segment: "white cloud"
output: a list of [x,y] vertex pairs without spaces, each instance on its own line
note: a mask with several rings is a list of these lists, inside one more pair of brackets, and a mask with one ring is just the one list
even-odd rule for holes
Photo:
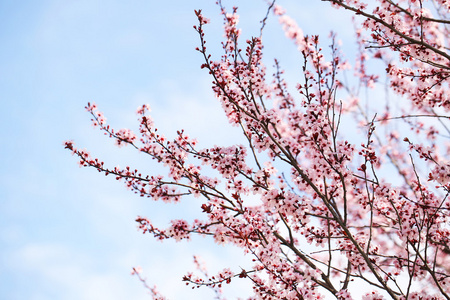
[[[55,295],[61,300],[82,299],[90,300],[99,299],[147,299],[146,295],[130,283],[132,278],[126,278],[129,274],[121,274],[114,270],[114,265],[101,271],[97,264],[89,253],[81,253],[62,244],[49,243],[49,244],[40,243],[38,244],[27,244],[20,248],[12,254],[7,264],[12,267],[13,265],[15,271],[23,276],[24,282],[28,278],[34,281],[38,286],[32,286],[27,293],[27,299],[49,299],[50,296]],[[112,261],[113,264],[118,265]]]

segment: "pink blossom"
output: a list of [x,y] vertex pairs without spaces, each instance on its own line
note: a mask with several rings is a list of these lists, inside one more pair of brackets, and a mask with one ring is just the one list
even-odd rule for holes
[[[112,128],[94,103],[86,105],[94,124],[119,146],[128,145],[168,169],[165,175],[147,174],[133,167],[109,167],[86,151],[76,148],[73,141],[64,141],[64,147],[77,157],[80,166],[91,167],[124,183],[127,188],[140,196],[167,202],[189,201],[198,208],[202,218],[172,220],[166,229],[158,227],[147,217],[136,217],[138,230],[159,240],[191,241],[193,235],[202,235],[221,245],[239,247],[253,265],[245,270],[233,264],[211,276],[196,257],[194,262],[201,275],[197,276],[190,272],[182,278],[189,285],[211,287],[221,300],[223,287],[237,280],[247,280],[253,287],[254,299],[351,299],[360,281],[369,282],[372,288],[361,299],[441,299],[448,298],[450,245],[450,165],[447,160],[450,151],[442,132],[448,132],[448,112],[450,108],[448,49],[448,29],[445,24],[449,6],[448,1],[433,1],[440,9],[435,9],[425,1],[375,1],[376,5],[354,0],[327,1],[362,18],[360,23],[355,21],[356,51],[353,66],[343,55],[335,33],[330,33],[326,47],[318,35],[306,35],[298,23],[276,4],[272,9],[287,37],[299,50],[299,80],[289,88],[279,61],[275,61],[273,76],[267,71],[262,37],[255,37],[242,41],[237,8],[227,11],[218,0],[224,25],[223,55],[217,57],[206,50],[204,26],[209,23],[200,10],[195,11],[199,23],[194,28],[199,35],[200,45],[197,49],[204,61],[201,67],[211,75],[213,91],[231,126],[240,127],[245,143],[225,146],[215,145],[200,149],[197,141],[180,129],[171,139],[159,132],[151,117],[148,104],[138,108],[138,131]],[[155,299],[163,299],[156,289],[147,286],[139,268],[134,268],[132,274],[137,275]],[[382,66],[386,73],[376,71],[373,65]]]

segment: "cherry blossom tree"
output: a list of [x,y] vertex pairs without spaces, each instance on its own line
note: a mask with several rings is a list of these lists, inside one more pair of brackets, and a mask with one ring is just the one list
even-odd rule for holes
[[[110,168],[68,140],[64,146],[79,158],[79,164],[113,176],[140,196],[166,202],[178,202],[193,196],[199,199],[204,218],[193,221],[173,220],[168,228],[157,228],[148,217],[139,216],[136,220],[141,231],[159,240],[189,240],[192,235],[203,235],[219,244],[239,246],[252,260],[252,268],[244,270],[230,262],[230,267],[211,277],[196,260],[200,276],[189,273],[181,279],[191,286],[207,286],[214,289],[218,298],[222,299],[221,287],[236,280],[246,280],[253,288],[253,299],[354,299],[357,288],[363,282],[369,287],[362,299],[450,299],[450,163],[446,158],[450,153],[449,135],[450,83],[449,19],[450,0],[380,0],[374,1],[324,0],[354,19],[358,55],[354,62],[344,57],[334,32],[322,42],[317,35],[305,35],[300,27],[275,1],[268,3],[268,11],[262,23],[260,36],[242,40],[237,9],[228,10],[218,1],[224,23],[223,55],[219,58],[209,53],[205,45],[205,29],[209,21],[200,10],[195,11],[199,23],[194,27],[199,36],[198,52],[205,59],[201,67],[212,77],[212,89],[231,125],[241,129],[246,145],[216,146],[200,150],[196,141],[180,129],[172,141],[156,130],[147,104],[138,108],[139,130],[136,134],[127,129],[114,130],[94,103],[89,103],[86,108],[92,116],[92,122],[120,146],[129,145],[168,168],[168,175],[144,174],[133,168]],[[296,46],[303,60],[299,62],[302,74],[295,86],[288,86],[283,76],[282,61],[270,62],[274,75],[268,75],[263,56],[263,35],[266,19],[277,17],[285,34]],[[150,291],[154,299],[164,299],[156,289],[148,286],[135,267],[133,271]],[[378,102],[365,101],[364,91],[380,92]],[[370,73],[373,65],[379,73]]]

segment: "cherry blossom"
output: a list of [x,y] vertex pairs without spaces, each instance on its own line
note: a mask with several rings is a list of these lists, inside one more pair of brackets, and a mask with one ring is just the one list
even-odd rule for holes
[[[299,50],[301,77],[298,82],[289,84],[284,80],[283,60],[275,60],[271,69],[264,55],[264,35],[243,39],[236,6],[230,12],[218,1],[223,22],[223,55],[217,58],[206,47],[206,28],[209,22],[200,10],[194,12],[199,22],[193,29],[198,33],[200,46],[196,49],[204,60],[202,66],[212,77],[212,89],[231,126],[239,127],[247,144],[215,145],[201,149],[197,141],[181,130],[170,140],[159,132],[150,115],[150,107],[146,104],[137,109],[139,127],[136,133],[128,129],[113,129],[94,103],[88,103],[86,109],[92,116],[92,123],[120,146],[128,145],[166,167],[168,175],[146,174],[132,167],[110,167],[84,150],[78,149],[73,141],[65,141],[65,147],[79,158],[80,166],[91,167],[124,183],[127,188],[140,196],[167,202],[179,202],[190,197],[198,197],[198,207],[204,217],[190,221],[182,219],[170,220],[167,228],[158,228],[147,216],[136,217],[139,230],[161,241],[172,239],[178,242],[190,241],[194,234],[208,237],[217,244],[238,246],[250,260],[252,267],[245,270],[233,264],[211,276],[201,265],[198,258],[193,259],[201,276],[189,272],[182,279],[192,288],[204,286],[214,289],[218,299],[223,299],[226,286],[238,280],[246,280],[253,288],[253,299],[356,299],[359,284],[370,287],[358,296],[367,299],[450,299],[450,208],[449,117],[450,104],[449,1],[383,0],[369,2],[350,0],[323,0],[335,7],[355,15],[355,33],[357,53],[353,63],[343,55],[335,32],[324,41],[318,35],[306,35],[296,21],[280,6],[270,1],[268,9],[279,22],[283,33]],[[367,100],[364,94],[382,89],[395,95],[395,104],[387,95],[376,103]],[[149,289],[136,267],[133,271],[150,291],[154,299],[164,299],[154,288]],[[353,75],[353,80],[346,80],[347,75]]]

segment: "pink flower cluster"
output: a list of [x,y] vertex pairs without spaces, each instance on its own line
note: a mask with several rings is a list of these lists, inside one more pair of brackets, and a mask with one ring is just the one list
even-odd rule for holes
[[[356,82],[347,83],[343,74],[351,67],[339,49],[335,34],[330,35],[330,51],[324,51],[318,36],[307,36],[280,6],[270,5],[286,36],[293,41],[301,55],[300,69],[302,77],[292,92],[284,80],[279,61],[275,61],[273,77],[268,76],[263,57],[262,37],[248,39],[241,49],[237,9],[227,12],[219,1],[224,22],[223,56],[216,60],[206,50],[204,26],[210,22],[199,11],[195,11],[199,24],[193,28],[199,33],[200,45],[197,49],[205,60],[201,67],[209,72],[213,80],[212,88],[231,125],[240,127],[248,145],[219,146],[203,149],[181,129],[171,141],[157,131],[146,105],[138,108],[139,130],[137,136],[129,129],[113,130],[93,103],[86,107],[93,117],[92,122],[119,145],[129,145],[168,168],[168,175],[146,175],[133,168],[109,168],[86,151],[77,149],[72,141],[65,142],[65,147],[80,158],[80,166],[88,166],[124,182],[127,187],[141,196],[168,202],[177,202],[192,196],[200,199],[199,208],[205,217],[194,221],[172,220],[167,229],[158,228],[146,217],[137,217],[138,229],[159,239],[190,240],[193,234],[209,236],[220,245],[234,244],[252,258],[252,269],[226,268],[213,277],[198,266],[203,278],[190,273],[182,279],[189,285],[212,287],[221,299],[221,286],[245,278],[253,287],[254,299],[324,299],[331,295],[337,299],[352,299],[353,290],[362,281],[372,287],[361,299],[450,299],[450,247],[450,166],[445,159],[450,153],[441,150],[442,138],[436,126],[448,131],[449,81],[448,27],[443,17],[449,14],[447,1],[433,1],[443,9],[435,11],[423,5],[426,1],[376,1],[376,6],[353,0],[327,0],[333,4],[365,18],[356,31],[358,54],[353,68]],[[395,111],[387,101],[385,105],[369,103],[363,110],[359,88],[377,88],[379,76],[368,71],[371,58],[385,65],[389,89],[406,100],[407,106]],[[422,117],[435,119],[440,122],[414,121]],[[398,129],[396,121],[404,121],[405,127]],[[402,113],[400,117],[392,117],[398,110]]]

